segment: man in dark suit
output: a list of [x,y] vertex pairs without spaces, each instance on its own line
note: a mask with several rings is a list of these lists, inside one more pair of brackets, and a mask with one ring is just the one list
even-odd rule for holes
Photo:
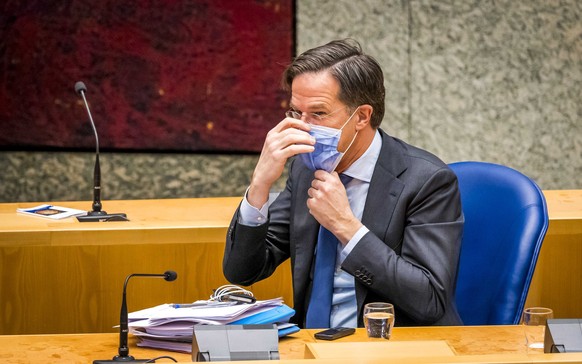
[[[316,263],[314,256],[325,229],[335,241],[335,266],[331,286],[331,307],[325,315],[325,327],[363,326],[362,310],[365,303],[379,301],[393,303],[396,313],[396,325],[461,325],[454,301],[454,293],[463,223],[463,217],[456,177],[446,164],[433,155],[390,136],[379,129],[384,113],[384,90],[382,70],[375,60],[362,52],[358,43],[350,40],[340,40],[309,50],[297,57],[284,73],[284,83],[291,93],[290,108],[286,118],[268,133],[248,190],[228,229],[223,265],[224,276],[232,283],[249,285],[270,276],[284,260],[291,258],[295,315],[291,320],[303,327],[319,327],[309,324],[309,310],[317,304],[309,302],[321,289],[313,289]],[[285,189],[271,205],[267,204],[271,186],[282,174],[287,160],[293,156]],[[340,174],[348,176],[348,182],[340,181]]]

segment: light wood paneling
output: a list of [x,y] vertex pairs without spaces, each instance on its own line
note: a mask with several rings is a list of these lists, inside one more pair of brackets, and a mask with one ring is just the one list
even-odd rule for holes
[[548,231],[544,240],[526,303],[526,307],[539,306],[553,308],[555,318],[578,318],[582,316],[582,190],[552,190],[543,192],[546,198],[550,220]]
[[[178,280],[169,283],[161,279],[134,277],[129,281],[127,290],[128,310],[133,311],[166,302],[188,302],[209,297],[213,289],[228,283],[223,276],[221,267],[227,226],[241,198],[114,201],[104,203],[109,210],[126,212],[131,222],[79,223],[73,218],[56,221],[16,214],[16,207],[31,206],[35,204],[0,204],[0,271],[2,278],[0,286],[0,334],[72,333],[115,332],[113,326],[118,324],[122,290],[125,277],[132,273],[162,273],[170,268],[178,273]],[[282,296],[286,303],[292,306],[291,282],[289,264],[285,263],[271,278],[249,287],[259,299]],[[91,204],[75,202],[66,202],[59,205],[84,208]]]
[[[132,273],[161,273],[168,269],[178,271],[178,280],[169,283],[159,279],[133,277],[128,286],[128,303],[130,312],[165,302],[185,302],[207,298],[213,289],[225,283],[221,267],[226,229],[241,198],[207,198],[201,199],[140,200],[132,201],[104,201],[104,207],[111,212],[127,212],[131,222],[79,223],[74,218],[56,221],[16,214],[16,208],[33,206],[39,203],[18,203],[0,204],[0,334],[75,333],[114,332],[113,326],[118,323],[122,288],[125,277]],[[567,191],[544,191],[550,215],[550,226],[544,242],[526,305],[552,307],[557,318],[582,317],[582,247],[582,190]],[[268,279],[249,287],[259,299],[281,296],[289,306],[293,305],[290,267],[287,261]],[[89,202],[64,202],[56,204],[82,209],[90,206]]]

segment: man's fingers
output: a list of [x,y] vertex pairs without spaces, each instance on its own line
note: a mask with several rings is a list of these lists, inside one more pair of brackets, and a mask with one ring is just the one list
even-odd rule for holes
[[277,124],[272,130],[279,132],[280,132],[286,129],[292,128],[302,130],[306,132],[310,130],[310,128],[309,124],[304,122],[301,120],[290,118],[287,117]]

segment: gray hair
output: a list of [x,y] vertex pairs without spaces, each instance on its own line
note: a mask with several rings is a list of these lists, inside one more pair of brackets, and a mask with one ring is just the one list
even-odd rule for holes
[[332,41],[326,44],[306,51],[300,55],[288,66],[283,74],[283,85],[287,91],[291,91],[291,86],[294,78],[300,74],[328,70],[340,85],[339,100],[354,110],[358,105],[369,104],[374,108],[371,118],[371,125],[374,129],[379,127],[383,119],[385,108],[385,92],[382,69],[374,58],[363,53],[360,45],[357,41],[350,39]]

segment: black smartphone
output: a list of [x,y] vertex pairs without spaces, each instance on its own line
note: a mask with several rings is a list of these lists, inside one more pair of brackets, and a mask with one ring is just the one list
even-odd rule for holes
[[314,335],[316,339],[329,340],[333,340],[353,334],[355,332],[355,328],[341,327],[336,327],[338,328],[333,328],[327,329],[323,331],[318,332]]

